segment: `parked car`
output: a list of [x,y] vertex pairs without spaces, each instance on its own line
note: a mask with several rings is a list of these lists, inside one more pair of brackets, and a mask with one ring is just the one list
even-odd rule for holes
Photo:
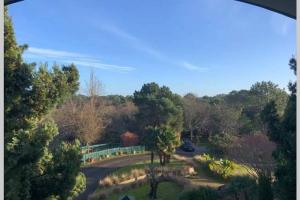
[[185,141],[183,144],[183,146],[182,144],[180,148],[184,151],[189,152],[194,152],[195,150],[195,149],[192,144],[191,142]]

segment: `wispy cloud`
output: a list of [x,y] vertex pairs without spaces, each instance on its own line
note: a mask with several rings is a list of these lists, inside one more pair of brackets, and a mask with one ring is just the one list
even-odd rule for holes
[[270,20],[270,24],[274,32],[280,35],[285,36],[290,32],[293,25],[294,20],[281,15],[272,13]]
[[205,71],[210,69],[207,67],[200,67],[185,61],[182,63],[182,65],[183,67],[189,70],[194,71]]
[[167,60],[167,57],[161,52],[152,47],[148,44],[139,38],[131,34],[116,26],[112,24],[104,23],[100,24],[102,25],[97,24],[96,26],[102,30],[110,33],[124,40],[128,43],[134,48],[146,53],[160,60]]
[[193,71],[197,71],[202,72],[207,70],[210,68],[207,68],[199,67],[186,61],[184,62],[180,61],[176,59],[173,59],[169,57],[162,52],[152,47],[141,39],[126,31],[110,23],[111,24],[105,23],[101,23],[101,25],[95,23],[95,26],[102,30],[107,32],[117,37],[122,39],[126,42],[132,47],[151,56],[156,59],[185,69]]
[[29,47],[27,51],[25,53],[25,58],[37,59],[42,60],[46,60],[50,58],[55,60],[56,62],[61,63],[65,63],[69,64],[72,63],[79,66],[95,68],[106,70],[110,70],[127,72],[135,70],[136,68],[131,66],[127,66],[112,64],[105,63],[102,61],[96,58],[91,56],[73,52],[64,51],[49,49],[39,48],[33,47]]
[[63,57],[87,57],[82,54],[70,52],[64,51],[55,50],[51,49],[46,49],[33,47],[29,47],[27,51],[27,53],[37,55],[48,57],[60,58]]

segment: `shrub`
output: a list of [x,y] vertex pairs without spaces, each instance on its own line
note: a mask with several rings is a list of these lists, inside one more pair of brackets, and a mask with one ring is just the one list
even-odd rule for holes
[[226,193],[230,195],[239,196],[237,195],[243,196],[244,199],[252,200],[257,199],[257,187],[256,180],[247,176],[239,176],[237,177],[233,177],[230,181],[227,186]]
[[203,164],[205,164],[209,163],[209,162],[214,160],[214,159],[211,155],[204,153],[205,154],[198,155],[194,157],[195,160]]
[[85,176],[81,171],[76,178],[76,182],[74,188],[71,190],[69,198],[73,198],[72,199],[77,196],[78,196],[80,192],[84,191],[86,187],[86,178]]
[[273,193],[271,183],[271,178],[268,176],[264,174],[260,174],[258,180],[258,194],[259,200],[273,200]]
[[120,175],[119,178],[121,181],[124,181],[129,179],[128,176],[129,178],[128,174],[124,173]]
[[107,176],[109,177],[105,177],[104,179],[100,180],[99,185],[104,187],[108,187],[113,185],[113,179],[112,181],[111,177]]
[[126,132],[121,135],[121,140],[124,146],[133,146],[138,144],[139,142],[139,138],[137,134],[129,132],[129,131]]
[[112,183],[115,184],[116,184],[120,183],[120,180],[118,176],[114,175],[112,176],[111,177]]
[[225,179],[227,179],[229,177],[233,170],[234,169],[233,162],[229,160],[225,160],[221,159],[218,161],[213,161],[208,164],[208,167],[211,172],[216,175],[220,176]]
[[130,172],[135,179],[137,179],[137,178],[146,174],[145,171],[146,170],[140,169],[132,169],[134,170],[130,170],[132,171]]
[[200,188],[200,189],[188,191],[181,194],[179,198],[179,200],[217,200],[218,196],[218,195],[216,191],[209,188]]
[[184,167],[180,169],[180,174],[183,176],[190,175],[194,175],[195,173],[194,167],[190,166],[184,166]]

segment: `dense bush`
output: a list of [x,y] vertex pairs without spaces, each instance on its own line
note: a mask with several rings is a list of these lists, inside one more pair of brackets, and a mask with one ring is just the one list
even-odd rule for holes
[[130,131],[128,131],[124,133],[120,136],[121,138],[122,144],[125,146],[134,146],[138,144],[139,142],[139,138],[137,134],[129,132]]
[[76,178],[76,182],[74,187],[70,193],[70,197],[68,198],[72,199],[77,196],[78,196],[80,192],[84,191],[86,188],[86,178],[85,176],[81,171],[78,176]]
[[146,175],[146,173],[145,169],[133,169],[129,171],[130,172],[115,175],[115,174],[108,176],[107,176],[99,181],[99,186],[102,187],[111,187],[111,186],[120,184],[122,182],[127,181],[131,179],[139,179],[137,178]]
[[273,200],[273,194],[271,182],[271,178],[268,176],[264,174],[260,174],[258,180],[258,194],[259,200]]
[[233,195],[237,200],[239,197],[243,199],[253,200],[257,199],[257,187],[256,180],[247,176],[242,176],[238,177],[233,177],[228,184],[226,190],[226,195]]
[[216,191],[209,188],[198,188],[200,189],[188,191],[183,193],[180,195],[179,200],[216,200],[218,199],[218,195]]
[[219,177],[223,179],[226,179],[231,178],[237,176],[244,176],[251,175],[250,172],[252,169],[247,167],[243,165],[238,164],[232,161],[225,159],[221,159],[217,160],[212,156],[208,154],[201,154],[203,155],[198,155],[194,157],[194,160],[198,162],[200,164],[199,166],[202,170],[206,170],[211,173],[211,174]]
[[226,179],[230,176],[234,169],[234,165],[232,161],[228,160],[219,159],[221,160],[217,161],[211,161],[208,165],[209,170],[213,173],[217,175],[222,177],[222,178]]

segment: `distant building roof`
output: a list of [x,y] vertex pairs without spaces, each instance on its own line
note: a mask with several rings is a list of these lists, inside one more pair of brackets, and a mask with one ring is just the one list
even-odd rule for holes
[[284,15],[290,17],[294,19],[296,19],[296,0],[236,0],[238,1],[248,3],[254,5],[270,10]]

